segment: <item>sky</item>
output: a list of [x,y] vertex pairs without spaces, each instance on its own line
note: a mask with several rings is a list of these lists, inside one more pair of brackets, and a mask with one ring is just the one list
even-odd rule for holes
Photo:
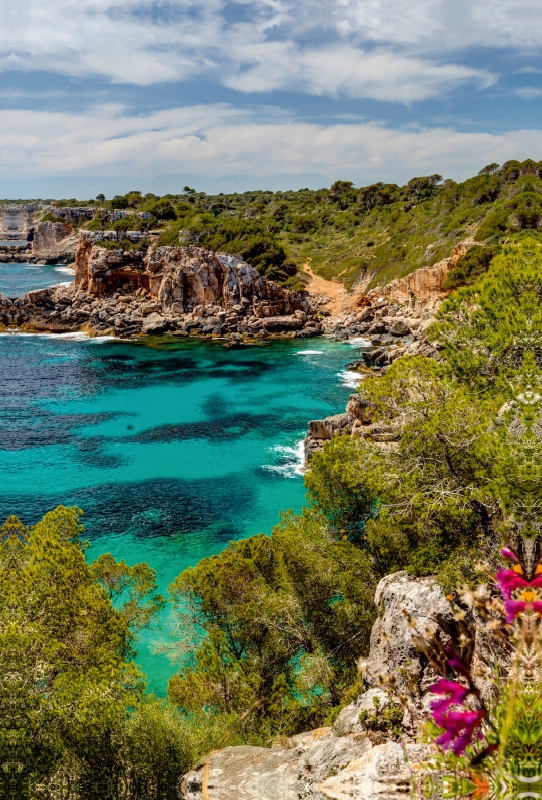
[[487,164],[515,158],[542,160],[542,5],[531,0],[174,0],[167,2],[139,0],[0,0],[3,23],[0,30],[0,196],[9,198],[110,196],[128,191],[180,192],[185,183],[207,193],[270,189],[321,188],[341,178],[362,186],[381,180],[403,184],[414,176],[436,173],[461,181]]

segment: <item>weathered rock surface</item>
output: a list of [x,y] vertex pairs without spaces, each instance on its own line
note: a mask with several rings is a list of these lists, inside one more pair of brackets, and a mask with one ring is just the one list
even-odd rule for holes
[[375,595],[375,603],[378,609],[378,616],[372,628],[370,643],[370,654],[364,665],[364,679],[369,689],[343,710],[336,721],[334,726],[342,735],[362,731],[364,726],[359,723],[359,715],[362,710],[370,711],[374,709],[373,697],[377,697],[380,704],[388,703],[388,697],[380,687],[380,676],[390,677],[394,680],[399,691],[408,698],[408,707],[403,720],[405,731],[414,735],[425,718],[428,690],[435,681],[436,677],[425,656],[418,651],[412,640],[412,634],[404,611],[409,612],[416,621],[418,629],[424,633],[428,639],[445,643],[448,639],[448,632],[455,624],[449,604],[440,587],[432,577],[414,578],[404,570],[387,576],[379,582]]
[[319,787],[324,797],[334,800],[397,800],[408,796],[411,784],[411,773],[413,765],[430,759],[433,751],[427,745],[409,744],[402,746],[393,741],[374,747],[361,757],[350,762],[348,766],[337,774],[326,779]]
[[394,280],[382,288],[376,289],[369,293],[369,297],[382,297],[390,303],[404,303],[431,304],[443,299],[448,293],[442,288],[449,272],[457,263],[460,257],[464,255],[476,242],[471,237],[456,245],[452,250],[450,257],[444,259],[430,267],[423,268],[416,270],[408,276]]
[[371,413],[371,405],[360,391],[359,392],[350,396],[345,412],[319,420],[311,420],[308,424],[308,430],[304,442],[305,462],[309,463],[315,452],[321,451],[327,441],[338,435],[349,435],[353,437],[364,438],[380,444],[385,449],[400,438],[401,433],[399,425],[386,424],[379,422],[374,422]]
[[143,334],[158,334],[167,331],[180,335],[197,335],[213,337],[267,338],[273,335],[307,336],[319,334],[320,325],[315,306],[306,294],[289,291],[268,280],[246,263],[228,255],[191,247],[162,247],[128,251],[95,246],[87,235],[80,235],[75,261],[75,285],[28,293],[16,307],[7,300],[2,301],[2,321],[9,325],[25,325],[27,329],[55,331],[86,330],[98,332],[109,331],[120,337]]
[[268,748],[244,746],[230,747],[211,753],[206,762],[186,775],[181,785],[181,796],[188,800],[287,800],[325,800],[327,796],[320,791],[319,786],[326,778],[347,766],[352,760],[360,758],[373,747],[366,736],[348,737],[336,737],[329,728],[323,728],[293,738],[287,745]]
[[57,244],[61,242],[71,235],[73,230],[71,225],[66,223],[47,221],[37,223],[34,229],[33,250],[34,253],[54,248]]

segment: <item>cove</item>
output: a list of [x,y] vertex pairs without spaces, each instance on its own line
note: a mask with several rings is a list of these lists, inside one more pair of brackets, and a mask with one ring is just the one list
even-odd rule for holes
[[[351,388],[345,385],[344,364],[352,357],[352,348],[327,339],[293,340],[237,349],[202,340],[178,340],[167,336],[129,341],[71,335],[0,334],[0,466],[3,478],[0,490],[0,513],[3,519],[14,513],[29,525],[58,504],[82,507],[90,560],[107,551],[131,564],[145,560],[157,571],[161,592],[182,570],[204,557],[221,551],[230,541],[259,533],[270,533],[282,509],[300,510],[303,504],[302,443],[308,420],[342,411]],[[174,668],[163,655],[152,654],[150,645],[167,637],[167,614],[159,630],[147,632],[140,639],[138,660],[147,674],[149,688],[162,695]]]
[[22,263],[0,263],[0,294],[10,298],[22,297],[26,292],[38,289],[43,289],[63,283],[73,283],[74,270],[59,264],[52,265],[36,264],[24,262]]

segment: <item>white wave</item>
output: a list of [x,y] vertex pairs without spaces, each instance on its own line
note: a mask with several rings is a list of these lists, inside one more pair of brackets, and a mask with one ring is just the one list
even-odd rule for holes
[[15,330],[1,333],[0,335],[5,336],[30,337],[38,337],[55,340],[56,339],[72,339],[81,340],[89,338],[87,332],[80,331],[56,333],[44,332],[28,332]]
[[304,474],[305,455],[304,452],[304,439],[302,439],[294,446],[281,446],[277,445],[270,449],[271,453],[276,453],[279,457],[280,463],[272,465],[264,465],[262,469],[277,473],[287,478],[296,478]]
[[92,343],[99,343],[107,341],[121,340],[120,337],[116,337],[111,335],[105,335],[103,336],[95,336],[89,337],[89,341]]
[[362,373],[350,370],[344,370],[337,373],[342,385],[349,388],[357,388],[360,383],[367,376]]
[[59,267],[55,267],[55,271],[58,272],[71,275],[74,276],[74,269],[65,266],[61,266]]
[[370,347],[372,342],[368,339],[361,337],[356,338],[350,339],[344,341],[344,344],[348,345],[352,347]]
[[323,354],[324,352],[325,351],[311,350],[300,350],[302,351],[297,351],[296,354],[301,355],[310,355]]

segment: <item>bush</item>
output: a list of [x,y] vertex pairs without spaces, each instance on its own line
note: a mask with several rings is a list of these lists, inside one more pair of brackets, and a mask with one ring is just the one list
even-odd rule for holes
[[492,260],[501,253],[502,247],[498,245],[494,245],[489,247],[475,246],[469,249],[458,261],[456,265],[448,274],[443,286],[446,289],[455,289],[459,287],[473,284],[478,277],[489,269]]

